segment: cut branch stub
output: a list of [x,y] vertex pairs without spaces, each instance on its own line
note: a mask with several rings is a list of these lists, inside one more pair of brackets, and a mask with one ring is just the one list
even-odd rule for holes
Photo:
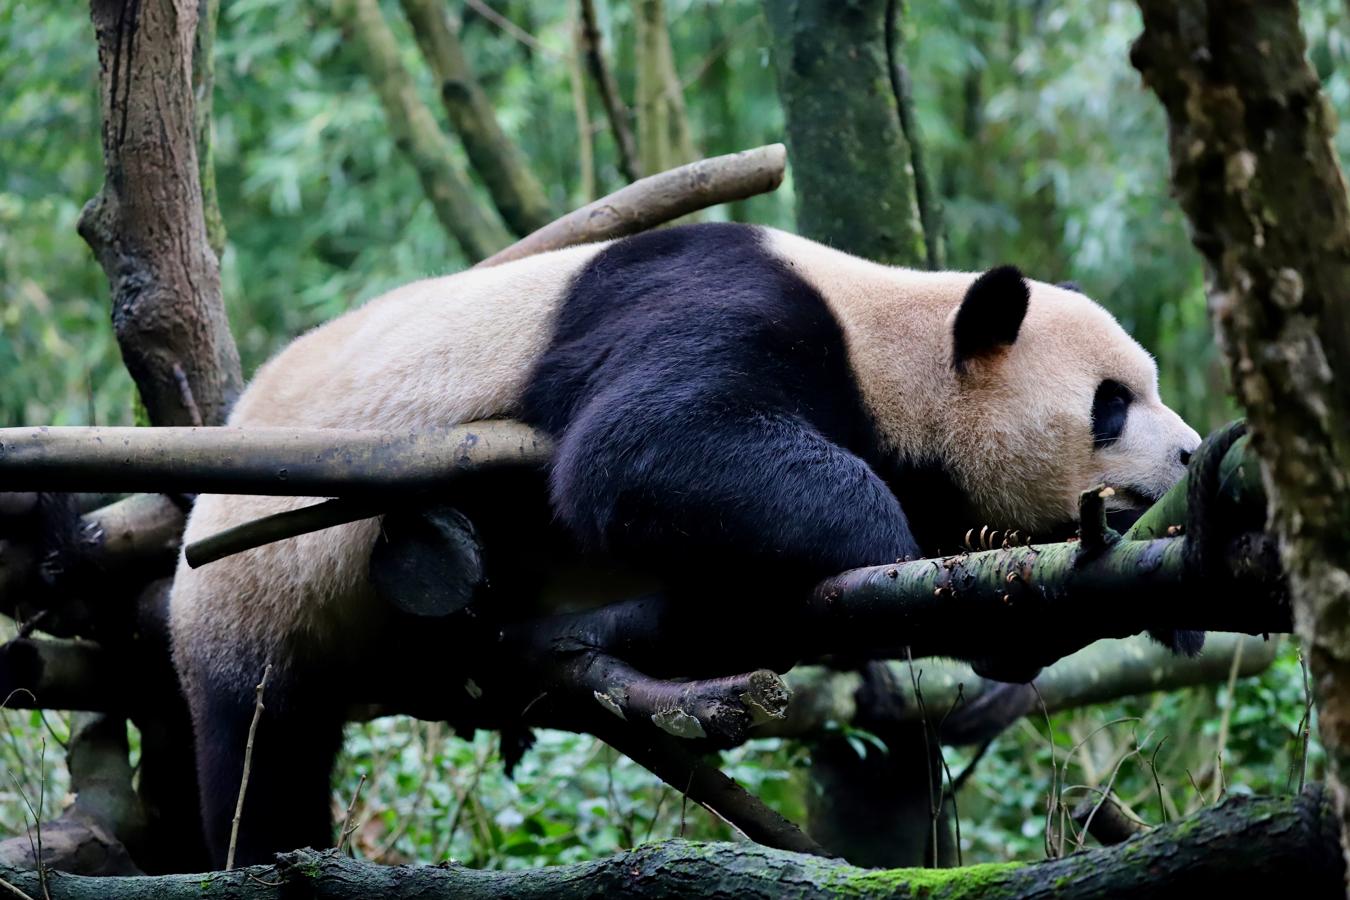
[[370,579],[378,595],[396,609],[417,616],[442,617],[467,608],[484,580],[485,574],[481,550],[474,527],[466,517],[454,509],[442,507],[424,510],[413,510],[386,515],[370,560]]
[[598,651],[584,651],[562,665],[559,674],[566,688],[591,696],[602,707],[621,719],[639,727],[646,722],[673,736],[688,739],[711,739],[716,746],[737,746],[751,736],[753,727],[784,717],[791,694],[781,677],[767,669],[723,678],[692,681],[653,679],[619,659]]
[[1114,490],[1102,484],[1090,490],[1082,493],[1080,497],[1079,512],[1080,557],[1089,557],[1105,549],[1111,544],[1120,539],[1120,535],[1108,526],[1107,519],[1106,500],[1114,495]]

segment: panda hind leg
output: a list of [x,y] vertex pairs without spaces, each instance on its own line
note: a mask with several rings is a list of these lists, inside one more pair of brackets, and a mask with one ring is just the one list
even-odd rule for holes
[[[342,741],[344,715],[333,704],[316,700],[315,692],[300,691],[294,679],[274,672],[267,685],[253,744],[234,860],[236,866],[271,862],[276,853],[307,847],[322,849],[333,845],[333,827],[330,806],[331,773]],[[215,864],[222,869],[226,861],[256,699],[254,685],[199,685],[190,695],[194,721],[198,772],[206,839]]]

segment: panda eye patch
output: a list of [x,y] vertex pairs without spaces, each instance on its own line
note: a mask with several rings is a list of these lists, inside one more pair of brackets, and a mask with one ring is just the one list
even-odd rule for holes
[[1134,398],[1129,388],[1117,381],[1106,379],[1101,382],[1095,393],[1092,410],[1092,422],[1093,440],[1096,447],[1106,446],[1117,440],[1123,431],[1127,418],[1129,407]]

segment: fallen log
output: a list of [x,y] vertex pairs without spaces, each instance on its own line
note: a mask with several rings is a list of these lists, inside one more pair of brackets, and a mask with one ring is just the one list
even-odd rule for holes
[[[1221,894],[1285,896],[1295,885],[1301,898],[1344,898],[1344,865],[1335,815],[1325,791],[1315,785],[1300,796],[1272,798],[1232,796],[1219,805],[1112,846],[1036,863],[998,863],[939,870],[858,868],[835,860],[746,844],[702,843],[674,840],[650,843],[603,860],[518,871],[477,870],[458,865],[386,866],[355,860],[333,851],[303,850],[279,855],[275,864],[204,874],[96,878],[49,872],[44,887],[61,900],[106,900],[150,896],[166,900],[219,897],[260,900],[299,896],[328,900],[353,898],[454,897],[463,900],[509,896],[518,900],[620,897],[654,900],[732,896],[752,898],[923,897],[938,900],[1053,897],[1068,900],[1148,896],[1183,900]],[[44,895],[37,872],[0,868],[0,879],[33,898]]]

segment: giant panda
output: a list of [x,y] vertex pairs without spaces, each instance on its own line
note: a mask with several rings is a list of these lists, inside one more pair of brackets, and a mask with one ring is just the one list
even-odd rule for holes
[[[555,524],[582,553],[597,552],[647,571],[682,572],[764,562],[804,586],[838,571],[931,554],[955,525],[985,524],[1045,535],[1075,519],[1080,492],[1100,483],[1114,487],[1113,507],[1146,506],[1178,481],[1201,438],[1159,398],[1155,363],[1106,310],[1078,291],[1028,279],[1010,265],[980,273],[923,271],[880,265],[782,231],[749,225],[709,223],[673,227],[407,284],[301,336],[261,367],[234,407],[229,425],[408,430],[513,416],[551,435],[557,447],[547,476],[546,503]],[[407,636],[389,633],[389,605],[376,599],[367,572],[380,521],[366,520],[278,542],[194,570],[180,560],[170,599],[174,660],[191,708],[207,841],[220,862],[226,853],[259,675],[269,661],[274,667],[252,764],[237,853],[240,864],[266,860],[274,851],[331,844],[330,777],[352,686],[376,670],[399,670]],[[313,499],[201,495],[188,519],[185,543]],[[1200,634],[1156,635],[1181,653],[1198,651]]]

